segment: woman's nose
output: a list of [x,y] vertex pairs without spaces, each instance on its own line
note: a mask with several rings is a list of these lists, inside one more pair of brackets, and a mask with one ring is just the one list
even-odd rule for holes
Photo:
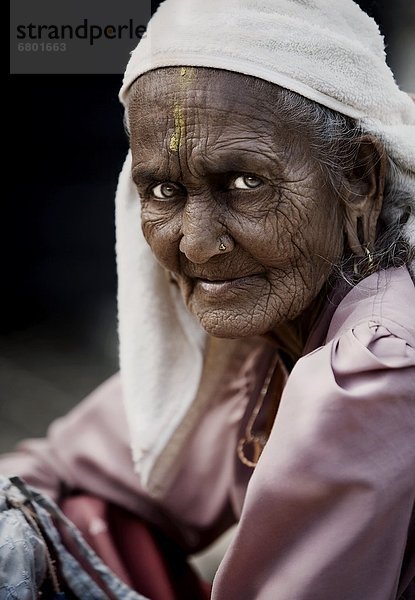
[[234,249],[234,242],[224,226],[219,220],[215,210],[204,203],[199,203],[195,202],[185,207],[182,220],[182,235],[179,247],[181,252],[185,254],[189,261],[197,264],[201,264],[207,262],[215,255],[228,253]]

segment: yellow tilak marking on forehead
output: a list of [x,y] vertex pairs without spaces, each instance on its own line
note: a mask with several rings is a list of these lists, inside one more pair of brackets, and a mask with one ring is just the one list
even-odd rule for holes
[[174,122],[175,130],[171,137],[169,147],[171,151],[177,152],[180,146],[181,141],[184,137],[185,133],[185,120],[183,110],[177,100],[175,100],[174,105]]
[[[174,124],[175,130],[171,137],[169,147],[171,151],[177,152],[180,146],[181,141],[184,137],[185,133],[185,120],[183,110],[176,98],[174,104]],[[193,67],[180,67],[180,74],[178,83],[181,89],[186,89],[194,78],[195,71]]]
[[186,85],[192,81],[193,80],[195,71],[193,67],[182,67],[180,70],[180,82],[185,84]]

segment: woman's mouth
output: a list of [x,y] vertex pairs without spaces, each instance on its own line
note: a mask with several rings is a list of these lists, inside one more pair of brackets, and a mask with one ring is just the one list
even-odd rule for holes
[[202,292],[211,296],[223,295],[226,291],[233,291],[237,289],[253,283],[259,276],[259,274],[250,275],[241,277],[225,279],[221,280],[220,279],[214,280],[198,278],[195,278],[195,289],[201,290]]

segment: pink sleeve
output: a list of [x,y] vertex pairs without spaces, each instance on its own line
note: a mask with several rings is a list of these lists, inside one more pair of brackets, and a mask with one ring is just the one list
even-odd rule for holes
[[409,549],[408,536],[415,498],[415,350],[382,326],[368,323],[358,326],[304,357],[296,365],[287,383],[270,439],[250,481],[236,537],[223,560],[214,583],[212,599],[217,600],[239,598],[261,600],[391,600],[396,598],[403,564],[414,564],[414,548]]
[[132,460],[129,447],[127,426],[125,420],[119,375],[115,375],[100,386],[67,415],[53,422],[45,439],[36,439],[26,440],[19,445],[14,452],[0,456],[0,473],[7,476],[18,475],[54,499],[58,499],[62,489],[77,490],[93,493],[127,508],[134,509],[139,488],[138,479],[133,470]]

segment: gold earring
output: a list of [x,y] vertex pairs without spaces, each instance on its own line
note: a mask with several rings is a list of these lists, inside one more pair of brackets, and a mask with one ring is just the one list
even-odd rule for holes
[[368,273],[371,273],[374,267],[374,261],[373,256],[370,251],[367,245],[364,248],[366,254],[366,258],[368,265],[367,269]]
[[364,265],[361,257],[355,256],[353,263],[353,270],[354,274],[361,277],[366,276],[372,273],[374,269],[374,261],[373,256],[366,244],[363,248],[365,253],[366,265]]

